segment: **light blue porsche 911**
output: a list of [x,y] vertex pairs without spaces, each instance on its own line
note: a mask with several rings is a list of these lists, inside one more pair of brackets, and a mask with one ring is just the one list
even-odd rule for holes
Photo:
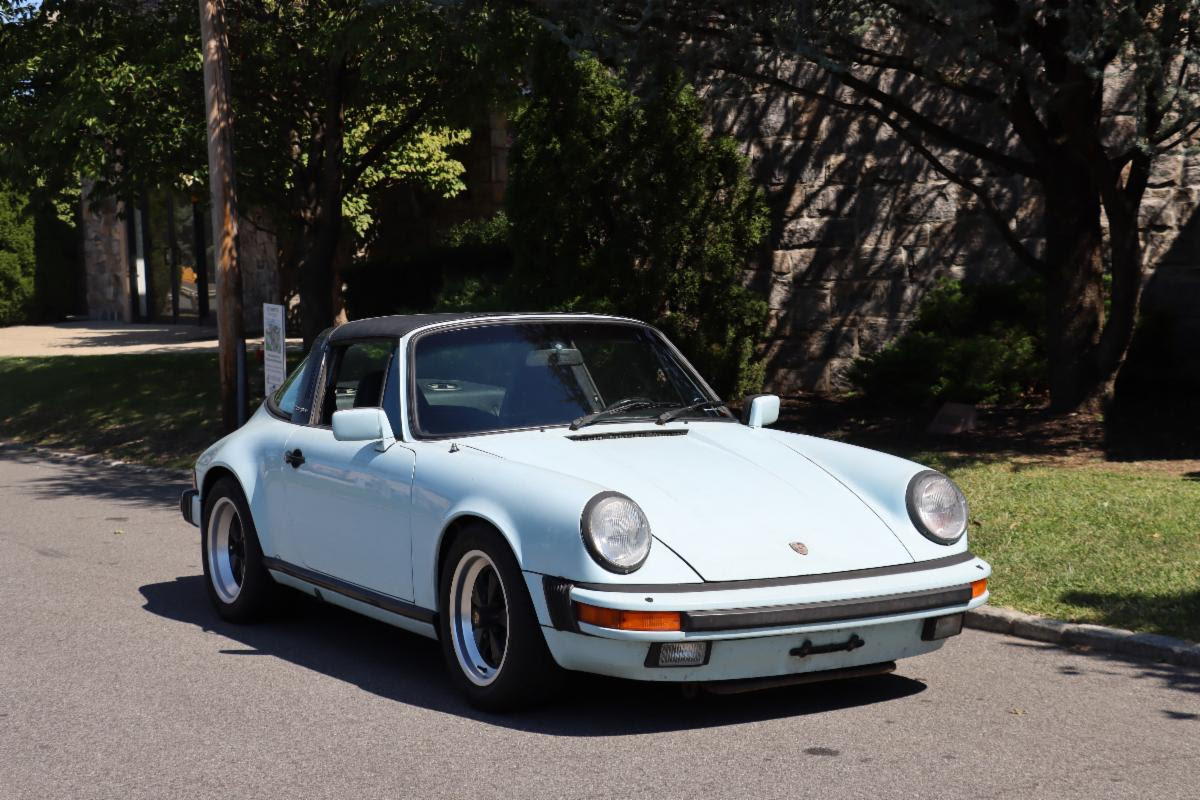
[[576,314],[389,316],[352,322],[320,335],[306,359],[244,427],[205,450],[195,467],[195,486],[180,499],[183,516],[199,528],[208,595],[222,618],[243,623],[261,616],[281,584],[439,641],[452,677],[473,704],[491,710],[513,709],[547,697],[568,669],[641,680],[700,684],[719,693],[893,670],[895,660],[932,651],[961,630],[965,611],[985,603],[990,566],[967,550],[967,500],[948,477],[902,459],[840,443],[768,429],[780,413],[778,396],[747,397],[737,419],[674,346],[656,329],[630,319]]

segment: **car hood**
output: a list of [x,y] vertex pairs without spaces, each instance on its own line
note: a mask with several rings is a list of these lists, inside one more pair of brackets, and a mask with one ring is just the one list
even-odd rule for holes
[[655,538],[678,554],[706,581],[786,577],[910,563],[914,559],[893,532],[864,501],[794,444],[784,444],[766,432],[732,423],[709,422],[661,427],[650,425],[593,426],[572,435],[560,428],[474,437],[463,444],[490,454],[593,482],[599,490],[616,490],[634,499],[645,511]]

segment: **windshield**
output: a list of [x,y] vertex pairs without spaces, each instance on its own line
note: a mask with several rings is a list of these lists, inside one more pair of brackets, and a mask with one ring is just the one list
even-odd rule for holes
[[[605,421],[653,418],[667,409],[712,399],[701,383],[654,331],[641,326],[621,323],[556,321],[489,324],[420,335],[414,347],[415,428],[422,435],[443,435],[568,424],[580,417],[635,400],[645,401],[603,417]],[[726,416],[718,410],[697,410],[688,416]]]

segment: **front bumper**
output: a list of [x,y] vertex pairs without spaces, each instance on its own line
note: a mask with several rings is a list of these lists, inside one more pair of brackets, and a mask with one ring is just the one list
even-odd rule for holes
[[200,527],[201,509],[199,493],[197,489],[188,489],[182,492],[180,499],[180,511],[185,521],[194,526]]
[[[986,603],[988,593],[972,598],[971,583],[991,576],[991,566],[971,554],[896,569],[804,577],[793,582],[744,582],[749,589],[730,584],[663,587],[663,592],[646,585],[635,592],[579,585],[526,572],[526,577],[551,653],[563,668],[641,680],[682,682],[734,680],[781,676],[870,665],[928,653],[940,648],[944,640],[923,638],[926,620],[962,613]],[[573,603],[635,611],[680,611],[680,631],[616,631],[576,621]],[[707,662],[695,667],[650,667],[648,656],[655,642],[709,642]],[[863,644],[847,650],[837,645],[857,637]]]

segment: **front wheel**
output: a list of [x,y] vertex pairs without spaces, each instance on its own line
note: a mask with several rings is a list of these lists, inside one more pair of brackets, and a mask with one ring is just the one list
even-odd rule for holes
[[439,633],[443,654],[454,681],[473,706],[490,711],[505,711],[535,705],[548,699],[562,682],[562,672],[549,653],[518,565],[502,536],[481,523],[464,530],[453,543],[442,567]]
[[263,557],[256,530],[240,486],[231,477],[223,477],[209,490],[204,503],[201,542],[201,554],[207,593],[217,613],[225,620],[235,622],[249,622],[259,617],[267,610],[275,584],[263,565]]

